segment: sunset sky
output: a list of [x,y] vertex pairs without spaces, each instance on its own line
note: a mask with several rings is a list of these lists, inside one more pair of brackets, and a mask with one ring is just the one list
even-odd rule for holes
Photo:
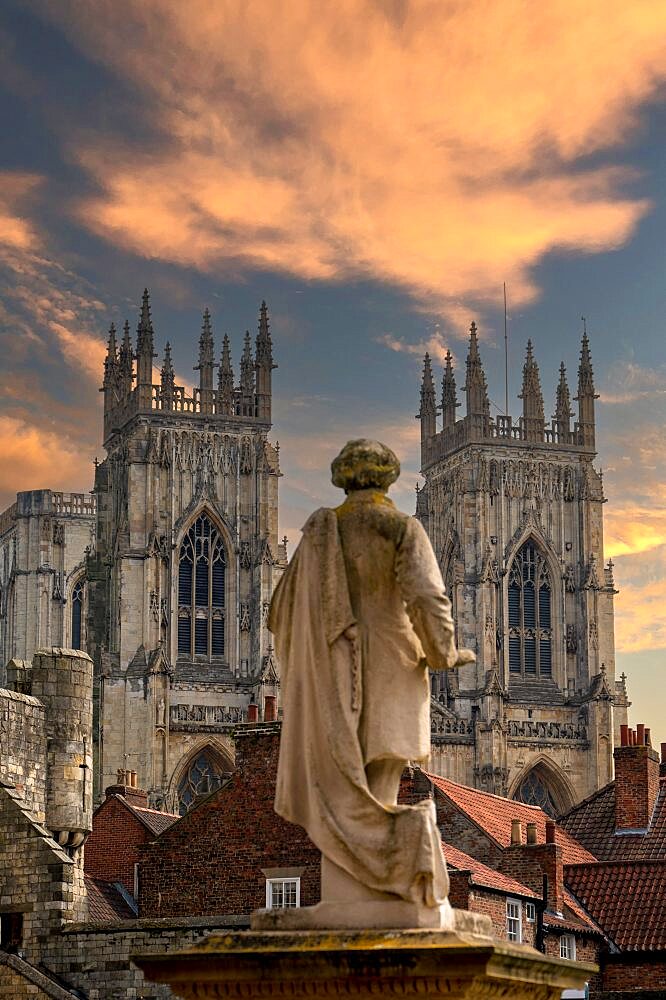
[[206,0],[5,0],[0,10],[0,352],[0,510],[25,488],[91,489],[93,456],[103,457],[99,384],[109,322],[129,319],[134,329],[143,286],[150,288],[158,352],[171,340],[179,381],[192,382],[203,307],[210,307],[218,347],[228,331],[236,365],[245,328],[255,331],[261,298],[268,302],[277,360],[273,436],[282,445],[281,526],[294,542],[309,511],[336,498],[326,468],[343,442],[351,436],[377,436],[397,450],[405,471],[393,495],[403,508],[413,512],[419,461],[418,393],[423,352],[428,348],[438,367],[447,348],[455,354],[460,387],[469,322],[477,320],[492,400],[503,406],[502,283],[508,284],[511,410],[516,414],[526,339],[533,339],[549,418],[561,359],[575,384],[582,315],[587,317],[598,391],[597,440],[606,491],[606,554],[615,560],[618,668],[628,673],[633,721],[652,725],[653,737],[666,741],[666,335],[666,5],[652,0],[565,0],[530,4],[516,0],[376,0],[221,2]]

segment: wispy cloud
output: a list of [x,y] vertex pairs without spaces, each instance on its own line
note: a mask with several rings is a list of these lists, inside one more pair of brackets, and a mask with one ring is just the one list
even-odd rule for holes
[[462,315],[468,302],[499,300],[502,280],[510,281],[514,306],[538,295],[533,267],[552,250],[589,253],[619,246],[630,237],[649,204],[627,192],[632,173],[588,158],[623,143],[640,122],[640,110],[666,76],[666,10],[650,0],[557,2],[532,8],[528,19],[519,0],[492,5],[476,0],[463,5],[377,4],[370,0],[344,0],[333,6],[294,2],[282,7],[279,18],[263,0],[226,3],[124,0],[92,8],[62,0],[38,4],[81,48],[136,88],[139,111],[149,123],[146,139],[71,133],[68,153],[94,180],[98,193],[81,197],[75,207],[80,223],[128,251],[210,271],[220,266],[263,268],[311,279],[337,280],[369,276],[404,287],[426,308]]

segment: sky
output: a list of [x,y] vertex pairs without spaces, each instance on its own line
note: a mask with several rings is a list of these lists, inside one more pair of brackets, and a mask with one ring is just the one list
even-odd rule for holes
[[218,348],[226,331],[237,364],[245,328],[255,331],[261,299],[268,303],[276,359],[273,438],[281,444],[281,529],[295,544],[299,528],[314,507],[337,501],[327,473],[331,459],[349,437],[376,436],[397,450],[404,470],[393,496],[405,510],[413,511],[419,464],[418,398],[423,352],[430,351],[439,378],[445,349],[453,351],[461,386],[469,323],[475,319],[495,412],[503,406],[503,282],[508,302],[510,409],[516,415],[526,340],[532,337],[549,417],[561,360],[574,386],[583,316],[587,319],[597,387],[597,446],[606,491],[605,554],[615,562],[617,663],[629,678],[632,718],[666,741],[666,370],[664,236],[666,229],[666,5],[649,0],[554,0],[535,5],[517,0],[340,0],[336,3],[212,0],[3,0],[0,20],[0,510],[24,489],[89,490],[94,456],[102,458],[100,383],[109,323],[135,322],[144,285],[150,289],[158,352],[170,339],[179,383],[192,384],[203,308],[210,307]]

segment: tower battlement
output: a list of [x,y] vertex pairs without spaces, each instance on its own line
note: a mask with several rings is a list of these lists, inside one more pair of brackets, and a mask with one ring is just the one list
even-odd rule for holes
[[[250,334],[246,331],[240,365],[240,382],[235,385],[228,335],[224,336],[220,363],[215,362],[215,347],[210,312],[205,309],[199,345],[199,359],[193,370],[199,372],[199,385],[191,388],[176,384],[170,344],[166,343],[159,381],[154,381],[154,332],[151,315],[148,289],[143,292],[142,306],[137,329],[136,352],[131,341],[129,323],[125,321],[122,342],[118,347],[115,325],[110,327],[102,390],[104,394],[104,441],[139,414],[152,413],[171,414],[229,423],[263,425],[267,430],[271,424],[271,373],[277,367],[273,361],[271,336],[266,303],[262,302],[253,355]],[[218,367],[218,383],[215,389],[213,375]]]
[[[466,366],[466,379],[463,391],[466,397],[466,414],[456,420],[457,401],[455,375],[451,355],[447,352],[442,383],[441,405],[437,403],[431,360],[426,353],[421,389],[421,407],[417,417],[421,422],[421,465],[424,472],[443,459],[470,444],[487,444],[493,447],[510,446],[577,451],[592,457],[595,453],[595,431],[594,400],[598,397],[594,389],[592,364],[587,333],[583,334],[578,372],[578,420],[572,424],[573,414],[564,363],[560,366],[559,381],[556,390],[555,413],[550,422],[546,421],[538,366],[533,353],[532,342],[528,341],[521,392],[518,397],[523,403],[523,413],[517,417],[502,413],[492,418],[486,378],[479,351],[476,324],[472,322]],[[442,419],[438,428],[438,413]]]

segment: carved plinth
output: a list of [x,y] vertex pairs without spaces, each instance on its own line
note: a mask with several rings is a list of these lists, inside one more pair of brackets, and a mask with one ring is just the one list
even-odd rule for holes
[[474,934],[409,930],[397,931],[242,932],[228,935],[215,934],[189,949],[177,953],[136,957],[135,961],[149,980],[169,984],[175,995],[184,998],[265,998],[353,996],[357,998],[384,996],[414,996],[527,1000],[557,1000],[564,989],[580,989],[597,967],[547,957],[529,947]]

